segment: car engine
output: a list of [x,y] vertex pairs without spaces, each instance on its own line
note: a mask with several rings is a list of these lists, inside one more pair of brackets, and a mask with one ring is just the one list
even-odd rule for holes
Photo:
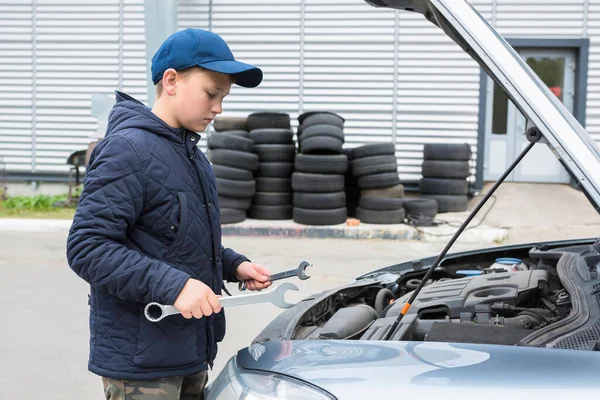
[[[450,342],[539,346],[574,349],[595,350],[600,343],[600,280],[598,276],[600,265],[600,244],[594,244],[551,249],[544,246],[531,248],[514,258],[498,257],[491,253],[488,257],[477,256],[446,260],[437,268],[388,340]],[[356,285],[336,293],[309,310],[301,319],[294,332],[292,339],[315,340],[339,339],[348,340],[380,340],[384,339],[425,272],[412,271],[379,285]]]

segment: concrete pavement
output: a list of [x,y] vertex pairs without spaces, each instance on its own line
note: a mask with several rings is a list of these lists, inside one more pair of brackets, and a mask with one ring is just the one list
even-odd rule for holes
[[[14,399],[44,398],[50,400],[77,398],[95,400],[103,399],[100,378],[87,371],[88,341],[88,308],[87,301],[88,285],[69,269],[65,255],[66,231],[44,233],[0,232],[0,268],[2,272],[0,283],[0,358],[0,376],[1,398]],[[314,264],[310,279],[296,283],[301,292],[289,293],[287,301],[297,301],[310,294],[341,285],[366,272],[402,261],[434,255],[441,250],[443,243],[404,242],[378,240],[308,239],[259,238],[240,237],[224,239],[224,244],[247,255],[251,259],[264,265],[274,272],[297,266],[301,260],[307,259]],[[282,311],[269,304],[261,304],[244,307],[233,307],[227,310],[228,327],[225,339],[221,344],[214,371],[209,374],[212,380],[225,363],[237,350],[249,344],[268,322]],[[236,284],[227,284],[231,294],[237,293]],[[472,245],[459,245],[457,249],[472,249]]]

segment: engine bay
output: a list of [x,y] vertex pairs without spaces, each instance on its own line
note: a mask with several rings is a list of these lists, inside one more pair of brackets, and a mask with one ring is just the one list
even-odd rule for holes
[[[389,340],[449,342],[539,346],[586,350],[600,349],[600,280],[598,276],[600,265],[600,242],[554,249],[546,246],[533,247],[500,257],[493,253],[447,259],[435,270],[396,329],[389,336]],[[307,310],[297,324],[291,339],[304,340],[384,340],[425,272],[411,270],[391,278],[389,273],[377,283],[361,286],[354,286],[338,291]]]

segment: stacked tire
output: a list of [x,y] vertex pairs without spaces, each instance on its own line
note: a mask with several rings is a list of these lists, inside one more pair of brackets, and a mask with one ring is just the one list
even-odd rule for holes
[[403,205],[404,189],[400,182],[397,170],[397,160],[395,154],[395,147],[393,143],[379,143],[357,147],[352,150],[352,159],[351,163],[352,175],[356,178],[357,184],[361,191],[359,205],[356,209],[356,216],[362,223],[385,224],[398,224],[404,222],[405,212]]
[[298,118],[299,124],[297,133],[299,153],[307,154],[342,154],[344,139],[343,127],[345,120],[340,116],[331,112],[311,112],[302,114]]
[[422,165],[422,178],[419,186],[422,197],[433,199],[437,202],[439,213],[454,212],[459,212],[467,210],[469,188],[467,179],[470,175],[470,161],[472,154],[470,146],[466,144],[425,144],[424,149],[424,161]]
[[407,223],[410,225],[419,226],[430,226],[434,220],[438,212],[438,204],[434,199],[426,198],[413,198],[404,200],[404,207],[406,214]]
[[293,220],[298,223],[306,225],[335,225],[345,223],[347,216],[345,184],[348,165],[348,157],[343,153],[342,146],[344,142],[343,125],[345,120],[335,113],[327,112],[311,112],[299,116],[299,127],[297,133],[300,152],[296,156],[292,178],[293,200]]
[[258,156],[259,161],[257,170],[255,174],[256,191],[249,214],[249,218],[267,220],[283,220],[292,218],[293,198],[291,179],[294,168],[294,162],[296,155],[296,147],[293,140],[293,131],[289,128],[257,128],[250,131],[250,138],[253,142],[253,150]]
[[257,129],[266,129],[270,128],[281,129],[290,129],[291,127],[290,117],[287,113],[271,112],[256,112],[251,114],[247,117],[246,126],[246,130],[251,131]]
[[234,135],[248,136],[246,125],[247,125],[247,117],[225,117],[219,116],[215,118],[213,123],[213,127],[215,131],[223,133],[224,132],[231,134],[233,132],[237,132]]
[[227,224],[241,222],[246,219],[246,212],[250,207],[256,188],[253,172],[258,168],[258,156],[253,153],[253,142],[247,137],[248,133],[241,129],[216,132],[209,136],[208,140],[209,156],[216,179],[219,204],[222,224]]

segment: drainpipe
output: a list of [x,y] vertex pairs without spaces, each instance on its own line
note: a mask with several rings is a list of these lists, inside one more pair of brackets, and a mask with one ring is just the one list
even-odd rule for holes
[[144,0],[145,33],[147,80],[147,104],[150,108],[154,104],[155,98],[155,87],[152,81],[151,72],[151,60],[155,53],[166,38],[178,30],[178,0]]

